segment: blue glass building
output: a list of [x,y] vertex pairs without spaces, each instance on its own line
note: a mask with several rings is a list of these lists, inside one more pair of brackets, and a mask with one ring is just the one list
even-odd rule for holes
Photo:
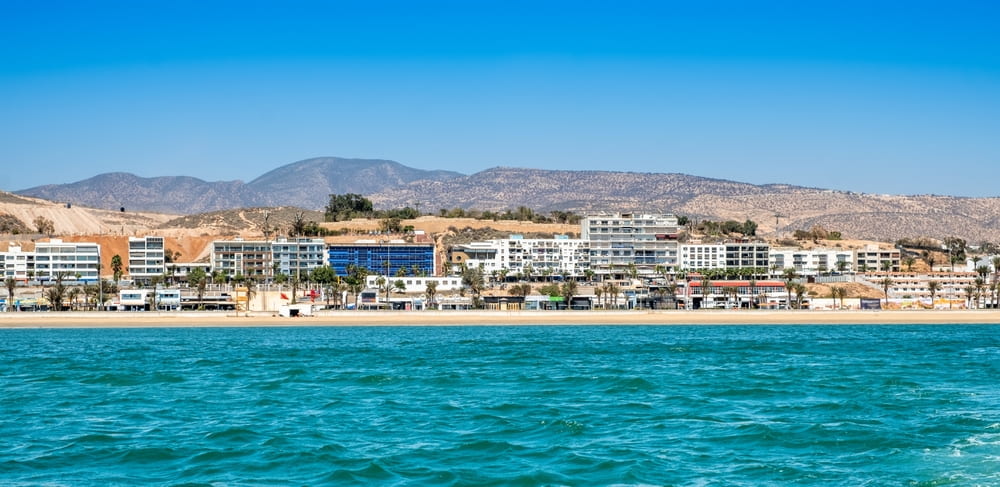
[[406,275],[412,275],[414,269],[418,269],[427,275],[435,275],[435,250],[433,244],[387,243],[364,242],[360,243],[344,244],[336,243],[328,245],[329,264],[336,271],[337,275],[343,276],[348,274],[347,267],[352,264],[356,266],[367,268],[370,274],[384,275],[388,265],[388,275],[392,276],[396,275],[400,269],[405,269]]

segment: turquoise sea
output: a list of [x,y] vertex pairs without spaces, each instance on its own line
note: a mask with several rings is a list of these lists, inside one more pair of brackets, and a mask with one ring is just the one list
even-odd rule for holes
[[666,485],[701,486],[834,485],[857,486],[1000,486],[1000,325],[922,326],[581,326],[79,329],[0,329],[0,486],[214,485]]

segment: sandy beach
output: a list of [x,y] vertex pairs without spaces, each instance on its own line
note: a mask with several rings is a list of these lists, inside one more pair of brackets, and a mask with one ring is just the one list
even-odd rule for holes
[[660,311],[636,310],[632,311],[401,311],[397,312],[375,311],[342,311],[322,312],[310,317],[280,317],[264,312],[251,312],[249,316],[228,312],[27,312],[0,314],[0,328],[131,328],[154,327],[230,327],[253,326],[447,326],[476,325],[560,325],[577,324],[598,325],[603,324],[614,325],[761,324],[1000,324],[1000,310],[943,310],[883,311],[735,310]]

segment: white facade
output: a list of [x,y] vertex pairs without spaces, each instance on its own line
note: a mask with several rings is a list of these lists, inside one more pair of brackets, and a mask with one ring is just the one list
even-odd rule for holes
[[508,276],[518,275],[526,277],[529,272],[534,276],[545,275],[557,275],[582,276],[589,267],[589,243],[580,239],[571,239],[561,235],[551,239],[525,239],[518,235],[511,235],[511,238],[486,241],[454,246],[451,253],[451,262],[455,265],[463,264],[471,268],[482,268],[487,277],[506,270]]
[[842,249],[818,248],[808,250],[790,247],[783,247],[770,250],[770,268],[774,269],[776,273],[780,273],[787,268],[794,268],[796,273],[803,276],[816,275],[822,273],[840,271],[842,266],[844,272],[850,272],[854,271],[855,254],[854,250]]
[[670,270],[676,270],[678,264],[679,245],[677,241],[679,228],[676,216],[669,214],[647,214],[620,213],[605,215],[591,215],[581,219],[581,239],[589,242],[590,264],[592,270],[601,275],[623,274],[627,268],[634,264],[640,274],[654,274],[656,266],[663,266]]
[[271,242],[272,262],[277,272],[291,276],[300,275],[306,275],[314,269],[325,264],[326,246],[323,239],[305,238],[292,239],[280,238],[278,240]]
[[20,246],[11,244],[8,248],[8,251],[0,253],[0,260],[2,260],[2,267],[4,279],[11,277],[18,281],[25,282],[29,280],[29,271],[34,273],[34,265],[35,253],[22,250]]
[[148,236],[144,237],[129,237],[128,242],[129,248],[127,266],[127,272],[133,281],[147,283],[151,281],[153,277],[165,274],[165,257],[164,238],[156,236]]
[[100,245],[96,243],[78,242],[64,242],[60,239],[52,239],[48,242],[37,242],[35,250],[35,279],[51,281],[59,275],[63,275],[65,280],[98,281],[100,271]]
[[699,269],[725,269],[726,265],[725,256],[725,246],[722,244],[681,244],[679,247],[679,262],[678,267],[682,269],[694,270]]
[[[429,282],[437,282],[436,293],[449,292],[456,292],[462,289],[462,279],[456,276],[446,277],[422,277],[406,276],[404,277],[390,277],[389,282],[390,286],[398,280],[404,281],[405,289],[405,293],[411,294],[416,293],[424,293]],[[373,275],[366,276],[366,288],[371,289],[379,289],[378,280],[385,276]]]

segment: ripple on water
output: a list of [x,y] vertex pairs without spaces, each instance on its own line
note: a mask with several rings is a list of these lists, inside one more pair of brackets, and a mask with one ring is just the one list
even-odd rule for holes
[[7,330],[0,351],[0,469],[4,482],[20,485],[132,485],[808,485],[1000,485],[1000,422],[995,381],[1000,361],[1000,325],[917,327],[597,327],[352,328],[93,330]]

